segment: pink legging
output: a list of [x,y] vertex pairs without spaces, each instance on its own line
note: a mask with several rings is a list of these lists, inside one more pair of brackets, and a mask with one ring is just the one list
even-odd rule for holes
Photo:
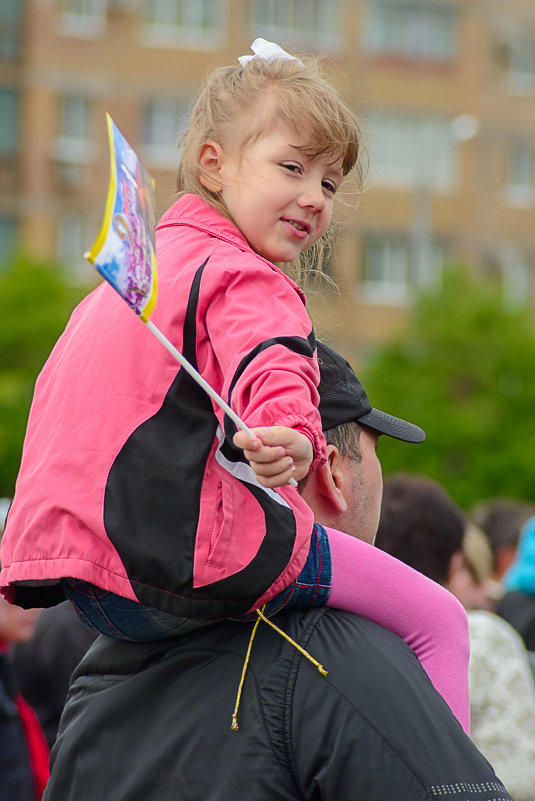
[[461,724],[465,732],[469,735],[470,719],[468,684],[469,642],[467,617],[463,607],[454,596],[443,587],[390,555],[368,544],[333,529],[327,528],[332,558],[332,589],[328,603],[330,607],[359,614],[390,630],[399,636],[413,649],[436,689],[442,695]]

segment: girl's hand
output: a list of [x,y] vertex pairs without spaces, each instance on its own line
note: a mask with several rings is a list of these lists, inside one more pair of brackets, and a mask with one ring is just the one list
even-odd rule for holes
[[291,477],[298,481],[307,475],[313,459],[313,449],[311,441],[305,434],[292,428],[280,426],[252,428],[255,438],[251,438],[247,432],[239,430],[234,436],[233,441],[235,446],[243,449],[245,455],[257,477],[260,484],[266,487],[272,488],[287,485]]

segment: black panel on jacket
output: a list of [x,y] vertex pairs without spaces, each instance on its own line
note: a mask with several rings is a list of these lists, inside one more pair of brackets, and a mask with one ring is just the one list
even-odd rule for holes
[[[210,398],[185,369],[180,369],[168,392],[160,409],[133,432],[118,455],[109,473],[105,496],[104,522],[108,536],[121,557],[139,602],[185,617],[216,619],[244,614],[283,571],[291,557],[295,539],[294,513],[256,486],[240,482],[257,499],[265,518],[266,535],[254,559],[241,571],[207,587],[193,588],[192,579],[196,535],[199,522],[199,500],[206,465],[218,426]],[[208,260],[199,269],[193,282],[184,326],[183,355],[197,370],[196,347],[196,314],[202,275]]]

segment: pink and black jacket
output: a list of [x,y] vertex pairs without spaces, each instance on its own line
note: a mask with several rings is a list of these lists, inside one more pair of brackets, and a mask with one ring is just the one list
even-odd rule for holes
[[[308,554],[314,515],[294,488],[263,489],[248,464],[231,443],[235,427],[142,324],[108,284],[103,283],[78,306],[38,378],[25,440],[21,467],[1,549],[1,589],[8,600],[26,606],[47,606],[62,599],[58,580],[65,576],[83,579],[113,593],[187,617],[216,618],[244,613],[275,596],[297,576]],[[325,457],[325,447],[317,405],[318,372],[314,337],[301,290],[278,268],[255,253],[236,227],[198,197],[187,194],[164,215],[157,229],[159,297],[152,319],[249,426],[284,425],[304,429],[313,440],[316,465]]]

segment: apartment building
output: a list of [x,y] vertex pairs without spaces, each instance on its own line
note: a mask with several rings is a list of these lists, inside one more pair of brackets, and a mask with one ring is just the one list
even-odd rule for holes
[[340,290],[312,300],[311,307],[322,330],[325,325],[344,352],[357,361],[364,348],[394,334],[408,313],[417,287],[439,284],[444,263],[451,260],[467,262],[482,275],[501,281],[505,300],[512,304],[534,301],[535,123],[535,5],[529,0],[337,0],[2,0],[0,7],[0,261],[6,261],[17,242],[37,255],[59,260],[78,281],[94,279],[82,256],[97,234],[102,217],[109,170],[104,114],[108,110],[155,178],[159,212],[172,202],[177,158],[177,134],[186,119],[188,106],[203,74],[215,64],[233,62],[258,34],[286,46],[323,53],[344,96],[360,111],[369,158],[365,189],[357,205],[354,195],[343,204],[341,239],[330,268]]

